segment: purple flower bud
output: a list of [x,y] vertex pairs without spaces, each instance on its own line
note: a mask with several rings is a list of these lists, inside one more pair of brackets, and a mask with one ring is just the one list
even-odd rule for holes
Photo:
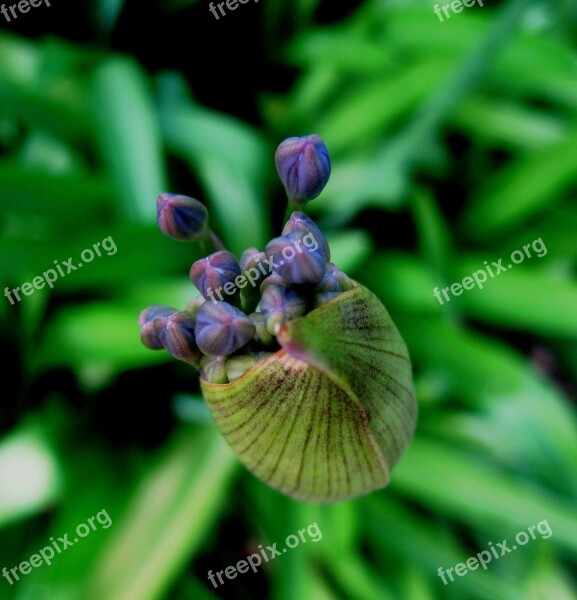
[[188,311],[179,311],[167,317],[159,334],[159,337],[164,346],[173,357],[193,365],[198,366],[200,361],[201,353],[195,341],[195,320]]
[[246,250],[243,253],[240,260],[240,266],[241,270],[253,288],[254,288],[261,282],[263,278],[270,274],[271,268],[267,265],[265,253],[253,247]]
[[290,203],[296,206],[302,206],[319,195],[327,183],[330,176],[331,166],[328,150],[319,135],[309,135],[302,137],[292,137],[285,140],[278,146],[275,155],[275,163],[278,174],[284,186]]
[[209,299],[213,302],[219,301],[234,301],[240,291],[235,282],[235,278],[241,275],[241,271],[240,266],[235,256],[231,253],[227,251],[219,251],[208,256],[193,263],[190,270],[190,277],[192,281],[201,293],[205,299]]
[[274,272],[262,281],[260,288],[261,295],[264,292],[265,288],[271,285],[279,285],[287,288],[291,288],[293,286],[276,272]]
[[204,238],[207,231],[208,213],[204,205],[197,200],[186,196],[168,193],[161,193],[157,199],[157,219],[160,230],[167,236],[180,241],[185,241],[200,240]]
[[217,384],[225,384],[229,383],[227,374],[226,365],[227,358],[224,356],[203,356],[200,362],[201,366],[200,375],[206,382]]
[[275,271],[288,282],[294,284],[317,284],[321,281],[324,274],[327,261],[319,245],[314,238],[312,233],[306,234],[302,231],[296,230],[286,235],[273,239],[267,244],[265,252],[267,256],[272,257]]
[[346,274],[341,271],[332,263],[328,263],[326,269],[325,274],[322,280],[315,289],[315,294],[314,301],[316,307],[331,300],[343,292],[351,289],[355,286],[352,281]]
[[138,318],[138,323],[141,327],[146,323],[153,320],[156,316],[163,316],[167,317],[178,310],[167,306],[159,305],[153,305],[142,310]]
[[271,269],[267,264],[265,254],[254,247],[244,251],[240,259],[240,266],[244,278],[243,287],[241,291],[242,305],[243,309],[247,312],[255,310],[258,305],[260,299],[259,290],[259,285],[263,279],[270,273]]
[[225,367],[228,380],[231,383],[242,376],[247,371],[256,363],[256,358],[248,354],[243,354],[227,359]]
[[269,285],[264,289],[261,300],[261,308],[267,331],[272,335],[276,335],[282,324],[290,320],[305,315],[307,308],[306,300],[296,291],[280,285]]
[[[264,261],[266,258],[264,252],[259,251],[256,247],[252,247],[245,250],[242,254],[240,260],[240,264],[242,272],[244,272],[252,267],[257,267],[259,263]],[[266,264],[262,266],[266,268]],[[258,271],[262,273],[261,269]]]
[[161,318],[165,318],[176,312],[176,309],[167,306],[155,305],[141,311],[138,318],[138,323],[141,328],[141,340],[144,346],[153,350],[159,350],[164,348],[160,337],[160,333],[164,324]]
[[218,356],[230,355],[252,340],[256,332],[256,328],[249,318],[240,310],[225,302],[205,302],[200,308],[197,315],[195,331],[196,341],[200,349],[204,354]]
[[166,317],[157,317],[144,323],[141,327],[141,341],[146,348],[153,350],[160,350],[164,348],[160,335],[166,323]]
[[327,241],[324,235],[314,221],[304,213],[300,211],[294,211],[282,230],[282,235],[285,236],[295,231],[299,231],[303,232],[303,244],[308,244],[312,246],[318,244],[326,260],[330,262],[330,249]]

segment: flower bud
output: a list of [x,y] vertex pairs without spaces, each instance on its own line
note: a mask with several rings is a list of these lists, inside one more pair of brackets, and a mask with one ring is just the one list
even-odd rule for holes
[[226,364],[227,358],[223,356],[203,356],[200,361],[201,368],[200,371],[200,375],[203,380],[209,383],[218,384],[225,384],[229,383],[226,368]]
[[288,288],[292,288],[292,284],[287,281],[276,272],[273,273],[263,280],[260,287],[261,296],[265,289],[265,288],[271,285],[279,285]]
[[295,230],[287,235],[273,239],[267,244],[265,253],[273,259],[275,272],[291,284],[318,284],[323,278],[327,261],[318,243],[312,237],[312,243],[304,243],[304,238],[310,234],[306,234],[302,231]]
[[313,220],[304,213],[300,211],[294,211],[285,225],[282,231],[282,235],[285,236],[295,231],[299,231],[303,232],[302,242],[305,247],[311,247],[318,245],[327,261],[330,261],[330,249],[327,240],[319,228]]
[[240,355],[232,357],[226,360],[226,365],[225,365],[228,382],[232,382],[239,378],[257,362],[255,357],[248,354],[244,355]]
[[256,328],[249,318],[240,310],[225,302],[205,302],[200,308],[197,315],[195,331],[197,345],[203,353],[208,355],[223,356],[230,355],[252,340],[256,332]]
[[155,305],[142,310],[138,318],[138,323],[141,328],[141,340],[144,346],[150,349],[157,350],[163,349],[164,347],[159,336],[163,324],[161,320],[154,321],[159,317],[167,317],[176,312],[176,309],[167,306]]
[[242,273],[246,281],[241,291],[242,305],[243,309],[248,312],[255,310],[258,305],[260,299],[258,286],[263,279],[270,273],[271,269],[266,263],[266,256],[256,248],[252,247],[244,251],[240,259],[240,265]]
[[140,329],[140,340],[144,346],[150,350],[162,350],[164,347],[159,337],[160,332],[158,320],[155,324],[154,319],[145,323]]
[[213,302],[219,301],[234,301],[240,291],[234,281],[241,273],[240,266],[236,258],[231,252],[225,251],[219,251],[208,256],[193,263],[190,270],[190,277],[192,281],[201,293],[205,299],[209,299]]
[[159,334],[159,337],[164,346],[173,357],[193,365],[198,366],[200,361],[201,353],[195,340],[195,321],[188,311],[178,311],[167,317]]
[[186,196],[168,193],[161,193],[157,199],[157,219],[159,227],[163,233],[167,236],[180,241],[187,241],[200,240],[205,237],[206,233],[208,218],[208,212],[204,205],[197,200]]
[[138,319],[138,323],[141,327],[146,323],[153,320],[156,316],[164,316],[166,317],[177,311],[176,309],[166,306],[160,305],[153,305],[142,310],[139,315]]
[[354,285],[350,278],[336,267],[333,263],[328,263],[322,280],[315,289],[314,304],[318,306],[331,300],[343,292],[352,289]]
[[272,335],[276,335],[280,329],[282,324],[290,320],[301,316],[306,313],[307,305],[306,300],[296,291],[280,285],[269,285],[264,289],[261,300],[261,308],[267,331]]
[[278,146],[275,155],[275,163],[278,174],[285,188],[290,203],[295,206],[302,206],[319,195],[327,183],[330,176],[331,166],[328,150],[320,137],[315,135],[300,137],[292,137],[285,140]]
[[249,280],[254,288],[266,275],[270,274],[270,267],[267,266],[265,253],[260,251],[256,247],[246,249],[241,256],[240,263],[241,272],[246,275],[250,270],[250,275]]

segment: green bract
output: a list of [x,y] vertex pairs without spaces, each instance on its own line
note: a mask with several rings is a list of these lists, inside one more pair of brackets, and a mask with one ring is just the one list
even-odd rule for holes
[[385,308],[369,290],[357,284],[353,288],[301,317],[284,324],[277,337],[282,349],[258,362],[233,383],[222,385],[201,381],[203,394],[217,424],[228,443],[248,469],[271,486],[296,499],[323,502],[341,500],[363,494],[386,485],[392,468],[411,439],[415,428],[417,412],[410,362],[406,346]]

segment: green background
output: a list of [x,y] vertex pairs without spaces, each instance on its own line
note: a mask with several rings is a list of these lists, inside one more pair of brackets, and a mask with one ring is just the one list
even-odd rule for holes
[[[15,288],[111,235],[118,249],[14,304],[0,297],[2,388],[0,407],[0,567],[12,568],[104,509],[113,520],[12,586],[0,578],[0,598],[27,600],[275,599],[283,600],[576,599],[577,525],[577,282],[577,11],[574,2],[514,0],[467,8],[440,22],[430,2],[371,0],[334,6],[318,0],[268,0],[242,5],[216,22],[204,1],[59,3],[55,0],[8,23],[0,17],[0,284]],[[297,503],[275,492],[246,471],[227,448],[203,404],[195,370],[141,346],[136,318],[141,308],[156,303],[183,307],[194,293],[186,271],[202,250],[166,239],[155,227],[155,197],[167,190],[195,196],[207,204],[214,228],[233,252],[264,244],[280,231],[285,200],[274,170],[273,151],[282,138],[315,132],[323,137],[332,156],[333,174],[325,192],[306,208],[328,237],[337,266],[374,291],[386,305],[408,345],[413,362],[420,415],[415,439],[393,472],[390,487],[359,499],[328,506]],[[305,542],[258,570],[212,588],[206,572],[220,570],[315,523],[323,534],[319,543]],[[496,261],[540,238],[548,250],[440,306],[433,293]],[[553,532],[445,585],[436,574],[545,520]]]

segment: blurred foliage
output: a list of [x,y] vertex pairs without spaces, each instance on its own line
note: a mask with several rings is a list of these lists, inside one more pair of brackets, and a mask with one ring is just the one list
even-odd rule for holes
[[[111,235],[118,249],[15,304],[0,300],[5,390],[0,408],[0,567],[12,568],[105,508],[112,519],[112,528],[96,530],[74,548],[11,586],[0,578],[0,598],[120,600],[254,598],[281,600],[494,599],[577,599],[577,392],[577,203],[577,11],[571,0],[553,3],[517,0],[463,10],[440,23],[428,1],[364,0],[349,10],[316,0],[269,0],[244,6],[217,26],[242,28],[243,18],[259,24],[271,84],[236,92],[231,103],[254,94],[256,119],[242,109],[225,112],[197,99],[203,95],[194,77],[172,66],[171,41],[154,38],[165,61],[161,68],[144,65],[136,49],[108,47],[132,6],[120,0],[92,2],[93,36],[85,41],[63,35],[24,36],[5,26],[0,32],[0,273],[3,287],[16,287]],[[140,346],[136,316],[143,306],[159,303],[183,307],[193,294],[185,272],[202,250],[166,240],[155,228],[154,198],[164,189],[195,195],[207,203],[216,230],[233,252],[264,244],[278,229],[284,207],[271,156],[283,136],[320,133],[332,153],[334,171],[326,191],[309,206],[333,246],[335,263],[380,296],[406,339],[413,361],[421,414],[416,439],[394,472],[389,488],[360,499],[331,506],[299,504],[272,491],[241,468],[218,434],[201,400],[194,372]],[[279,542],[315,521],[324,535],[321,542],[303,544],[271,564],[213,589],[206,576],[246,557],[260,544]],[[444,586],[437,573],[546,518],[553,533]],[[440,306],[433,293],[540,238],[548,250]],[[206,27],[210,15],[204,2],[167,0],[154,7],[152,23],[172,18]],[[211,76],[218,87],[219,69],[213,66]]]

